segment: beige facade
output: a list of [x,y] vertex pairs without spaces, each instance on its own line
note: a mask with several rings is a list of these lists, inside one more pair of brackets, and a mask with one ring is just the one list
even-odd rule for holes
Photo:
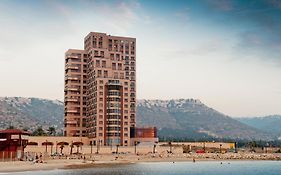
[[[125,146],[130,144],[130,128],[134,128],[136,124],[135,118],[136,112],[136,38],[112,36],[102,33],[91,32],[84,38],[84,50],[68,50],[66,53],[66,58],[73,58],[72,55],[79,57],[82,71],[75,73],[78,77],[77,81],[81,80],[79,85],[74,81],[66,81],[65,118],[65,136],[88,136],[94,145],[120,145]],[[79,102],[70,102],[66,100],[73,99],[69,94],[73,94],[79,98]],[[66,65],[66,76],[69,75]],[[73,73],[70,78],[75,78]]]
[[69,49],[65,55],[65,91],[64,89],[65,97],[64,101],[65,105],[64,122],[65,128],[64,135],[71,137],[80,137],[87,136],[86,129],[86,97],[87,65],[86,60],[87,62],[87,53],[83,50],[79,50]]
[[[76,144],[80,147],[74,146],[72,152],[73,153],[78,152],[84,154],[88,154],[98,152],[102,154],[110,154],[116,150],[117,146],[110,146],[90,145],[90,138],[86,137],[62,137],[30,136],[29,139],[29,145],[25,148],[25,152],[42,153],[47,152],[49,155],[56,152],[58,153],[62,152],[63,154],[68,155],[71,153],[71,145],[75,145],[75,143],[83,143],[81,144]],[[156,151],[159,153],[166,153],[171,149],[173,153],[183,154],[183,145],[197,147],[197,148],[192,151],[201,150],[204,146],[207,149],[220,149],[227,150],[234,149],[234,143],[210,142],[172,142],[171,148],[167,142],[154,143],[152,143],[150,139],[147,140],[142,140],[140,144],[137,144],[137,152],[141,154],[146,154],[153,151],[154,145],[156,145]],[[120,152],[126,152],[135,153],[135,146],[120,146],[119,149]],[[139,141],[136,137],[130,140],[132,141],[135,139]],[[64,146],[61,151],[62,142]],[[49,144],[45,144],[47,141]],[[140,139],[145,139],[144,137]],[[134,145],[133,143],[130,145]]]

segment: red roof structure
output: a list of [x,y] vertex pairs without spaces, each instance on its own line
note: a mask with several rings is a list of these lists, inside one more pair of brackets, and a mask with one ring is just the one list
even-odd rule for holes
[[30,133],[29,132],[17,129],[7,129],[5,130],[0,130],[0,134],[19,134],[26,135],[30,135]]
[[21,159],[23,158],[24,150],[28,142],[28,136],[31,134],[28,132],[17,129],[8,129],[6,130],[1,130],[0,133],[0,160],[10,160]]

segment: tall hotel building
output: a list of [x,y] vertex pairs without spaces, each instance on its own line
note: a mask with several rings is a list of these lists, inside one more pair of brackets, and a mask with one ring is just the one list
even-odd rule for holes
[[88,136],[94,145],[121,145],[125,146],[130,144],[130,134],[135,128],[136,122],[135,118],[136,114],[136,38],[112,36],[101,33],[91,32],[84,38],[84,50],[79,50],[69,49],[65,55],[65,114],[64,121],[65,127],[64,136],[75,136],[79,137]]

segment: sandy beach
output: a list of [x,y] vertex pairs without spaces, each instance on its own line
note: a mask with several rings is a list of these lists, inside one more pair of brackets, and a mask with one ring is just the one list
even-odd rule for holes
[[29,171],[42,170],[65,169],[74,169],[87,168],[98,167],[111,166],[125,164],[129,164],[143,162],[172,162],[187,161],[191,161],[195,160],[195,162],[200,161],[213,161],[242,160],[280,160],[281,154],[265,154],[247,153],[239,154],[235,153],[217,154],[212,153],[198,154],[195,153],[191,154],[163,154],[165,155],[157,154],[147,154],[143,155],[129,154],[119,155],[113,154],[99,154],[97,155],[95,154],[91,156],[86,154],[85,158],[77,157],[59,158],[60,157],[52,158],[44,158],[43,163],[35,163],[28,161],[1,162],[0,163],[0,172],[14,172]]

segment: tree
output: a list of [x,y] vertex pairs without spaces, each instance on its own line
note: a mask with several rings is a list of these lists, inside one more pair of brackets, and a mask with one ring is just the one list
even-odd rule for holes
[[23,131],[28,131],[30,129],[26,127],[25,128],[24,126]]
[[12,125],[11,124],[8,128],[7,126],[7,129],[14,129],[16,128]]
[[48,131],[48,135],[51,136],[55,136],[56,134],[56,130],[54,126],[50,126],[47,131]]
[[42,126],[38,126],[34,132],[31,134],[34,136],[46,136],[47,135],[43,129],[42,130]]

